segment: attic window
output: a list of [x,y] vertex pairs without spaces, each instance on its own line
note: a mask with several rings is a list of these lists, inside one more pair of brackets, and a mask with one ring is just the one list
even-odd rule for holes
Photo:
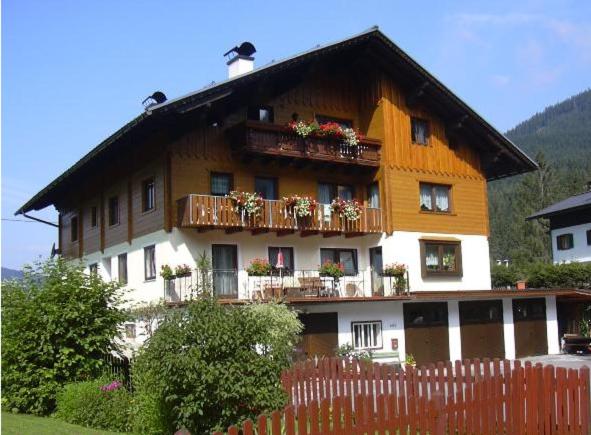
[[78,240],[78,230],[79,232],[78,225],[78,217],[76,216],[71,218],[70,224],[71,232],[71,241],[74,242]]
[[273,107],[269,106],[254,106],[248,108],[247,118],[251,120],[269,123],[274,123],[274,114]]
[[412,143],[420,145],[428,145],[429,139],[429,122],[423,119],[412,117],[411,120],[411,135]]

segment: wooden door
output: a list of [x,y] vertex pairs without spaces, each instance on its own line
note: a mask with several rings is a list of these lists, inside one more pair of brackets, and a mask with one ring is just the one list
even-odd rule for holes
[[538,355],[543,355],[548,354],[546,315],[546,307],[544,298],[535,298],[531,299],[513,299],[513,317],[514,325],[516,358]]
[[448,320],[448,311],[446,302],[439,303],[403,303],[405,335],[405,342],[406,354],[412,354],[418,365],[449,360],[449,343]]
[[383,264],[382,247],[374,247],[369,249],[369,253],[371,274],[371,278],[372,294],[377,295],[384,296],[384,279],[382,276],[383,268]]
[[485,300],[481,301],[465,301],[459,302],[460,325],[462,358],[504,358],[505,356],[503,318],[503,309],[501,300]]
[[328,312],[326,313],[316,313],[300,314],[299,317],[304,327],[299,352],[302,358],[311,358],[315,356],[321,357],[324,356],[334,356],[338,345],[338,313],[334,312]]

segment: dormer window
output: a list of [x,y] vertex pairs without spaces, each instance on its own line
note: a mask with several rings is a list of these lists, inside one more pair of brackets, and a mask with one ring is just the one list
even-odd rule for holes
[[248,108],[247,118],[250,120],[258,121],[268,123],[274,123],[274,114],[273,107],[269,106],[254,106]]
[[411,120],[411,135],[412,143],[420,145],[428,145],[429,139],[429,125],[428,121],[423,119],[412,117]]

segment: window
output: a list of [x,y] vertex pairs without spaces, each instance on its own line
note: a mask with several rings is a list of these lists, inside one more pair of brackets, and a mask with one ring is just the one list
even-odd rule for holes
[[380,206],[379,184],[376,182],[371,184],[368,187],[368,206],[371,208],[379,208]]
[[145,280],[154,280],[156,277],[156,272],[155,251],[155,247],[156,246],[152,245],[144,248],[144,262],[145,276]]
[[355,349],[375,349],[382,348],[382,325],[381,321],[372,321],[370,322],[352,322],[352,334],[353,344]]
[[247,115],[248,119],[251,120],[269,123],[274,123],[274,112],[272,106],[256,106],[254,107],[249,107]]
[[422,145],[428,145],[429,135],[429,124],[427,120],[412,117],[411,120],[411,135],[412,143]]
[[128,323],[126,324],[125,325],[125,334],[126,338],[131,339],[137,338],[136,337],[136,325],[133,323]]
[[98,273],[98,263],[93,263],[89,265],[89,271],[91,275],[97,275]]
[[124,253],[118,256],[118,279],[120,284],[124,285],[128,283],[127,264],[127,255],[128,254]]
[[346,276],[352,276],[357,275],[358,271],[357,262],[357,249],[338,249],[332,248],[324,249],[324,248],[320,250],[321,258],[321,264],[325,263],[326,261],[330,261],[334,263],[341,263],[344,268],[344,272]]
[[78,240],[79,233],[78,218],[77,216],[73,216],[70,221],[71,237],[71,241],[74,242]]
[[587,245],[590,246],[591,246],[591,230],[587,230],[586,233]]
[[232,174],[224,173],[211,173],[211,179],[210,177],[211,187],[211,195],[224,196],[228,194],[233,188],[233,178]]
[[442,241],[429,241],[421,240],[421,258],[422,272],[423,276],[438,275],[450,275],[461,276],[462,272],[461,246],[460,242]]
[[327,183],[318,183],[318,201],[322,204],[330,204],[332,200],[338,197],[345,200],[352,200],[354,196],[354,190],[352,186],[348,185],[343,185]]
[[285,274],[289,274],[293,273],[294,269],[294,252],[292,247],[268,247],[268,256],[269,262],[275,272],[278,270],[276,266],[278,262],[279,250],[283,255],[283,261],[284,267],[282,273]]
[[426,183],[420,183],[420,207],[421,211],[448,213],[451,211],[450,197],[451,187],[446,185],[442,185]]
[[274,200],[278,199],[277,178],[261,177],[255,177],[255,192],[259,193],[264,199]]
[[352,120],[338,118],[322,115],[316,115],[315,118],[318,124],[323,124],[333,122],[338,124],[343,128],[352,128],[353,124]]
[[119,222],[119,204],[117,195],[109,198],[108,202],[109,222],[109,226],[117,225]]
[[142,181],[142,211],[146,212],[154,209],[155,205],[155,187],[154,178],[150,178]]
[[574,246],[573,234],[571,233],[567,233],[569,234],[564,234],[557,236],[556,241],[557,239],[557,249],[560,250],[568,250],[573,248]]
[[91,228],[93,228],[97,227],[98,223],[98,219],[97,208],[96,206],[92,206],[91,209]]

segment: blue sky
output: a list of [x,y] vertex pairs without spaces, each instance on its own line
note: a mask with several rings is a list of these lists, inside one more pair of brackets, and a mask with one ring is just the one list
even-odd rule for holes
[[[119,1],[103,0],[99,2],[6,0],[2,1],[2,266],[18,267],[48,253],[57,236],[55,229],[41,224],[12,221],[14,210],[97,144],[142,110],[141,101],[155,90],[162,90],[171,98],[227,77],[223,52],[246,39],[257,46],[256,64],[260,66],[326,42],[338,40],[376,25],[394,41],[503,132],[538,111],[591,86],[591,2],[574,1],[422,1],[304,1],[290,2],[234,1]],[[48,209],[36,215],[56,222],[55,210]]]

